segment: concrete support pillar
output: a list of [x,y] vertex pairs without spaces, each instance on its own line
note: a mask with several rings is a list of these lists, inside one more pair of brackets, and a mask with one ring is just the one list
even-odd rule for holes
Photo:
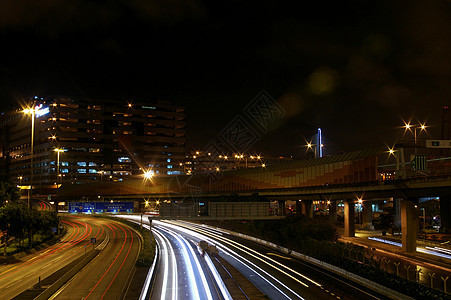
[[297,200],[296,203],[296,215],[302,215],[302,200]]
[[399,202],[401,202],[401,222],[402,242],[402,246],[403,250],[409,253],[413,253],[416,252],[416,242],[418,225],[418,212],[413,199],[403,199]]
[[281,211],[281,213],[282,215],[286,215],[286,206],[285,208],[286,201],[284,200],[280,200],[278,201],[279,207],[279,208]]
[[303,200],[302,203],[302,212],[304,216],[311,218],[313,218],[313,205],[311,200]]
[[328,204],[329,222],[334,225],[337,223],[337,201],[330,201],[330,204]]
[[366,200],[362,201],[362,229],[367,230],[374,230],[374,226],[372,224],[372,218],[373,220],[372,213],[372,201],[370,200]]
[[393,227],[398,228],[402,227],[401,226],[401,209],[400,202],[401,204],[401,199],[397,198],[393,198],[394,216]]
[[353,200],[346,200],[344,203],[344,236],[347,237],[354,237],[355,235],[355,205]]
[[440,212],[441,228],[441,232],[446,233],[451,233],[451,196],[443,196],[445,197],[440,196]]

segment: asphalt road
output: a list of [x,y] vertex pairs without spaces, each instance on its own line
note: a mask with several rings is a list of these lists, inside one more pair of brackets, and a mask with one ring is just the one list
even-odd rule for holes
[[[155,223],[152,230],[158,246],[159,257],[157,266],[155,270],[155,279],[148,295],[148,299],[224,299],[224,288],[222,291],[218,281],[219,275],[215,278],[213,263],[209,261],[209,257],[204,257],[198,246],[200,240],[193,236],[173,229],[162,223]],[[139,216],[124,215],[123,217],[132,221],[140,222]],[[146,217],[144,223],[149,223]]]
[[[121,223],[105,219],[92,219],[86,218],[95,223],[102,232],[103,235],[108,235],[109,242],[105,248],[97,256],[54,295],[51,299],[118,299],[122,298],[128,286],[131,275],[134,270],[135,263],[141,247],[141,241],[137,233],[133,230]],[[87,250],[91,251],[92,248]]]
[[270,248],[244,239],[232,236],[224,232],[204,226],[185,222],[164,222],[172,225],[171,229],[182,234],[189,234],[196,239],[203,239],[216,246],[219,250],[219,255],[236,268],[260,290],[271,299],[385,299],[384,297],[363,287],[294,258]]
[[85,246],[90,245],[90,237],[94,237],[101,242],[105,236],[105,231],[101,222],[75,217],[69,216],[63,218],[62,222],[67,228],[67,234],[62,238],[60,242],[48,248],[23,257],[14,262],[0,266],[0,294],[2,299],[11,299],[26,290],[33,287],[39,281],[39,277],[43,279],[81,256],[85,254]]

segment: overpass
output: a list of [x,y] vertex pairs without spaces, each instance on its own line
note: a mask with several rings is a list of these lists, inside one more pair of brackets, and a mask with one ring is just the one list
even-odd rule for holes
[[420,197],[440,197],[442,226],[448,232],[450,228],[451,204],[451,161],[447,158],[433,158],[428,161],[428,170],[420,172],[412,169],[409,162],[399,161],[403,154],[391,157],[384,148],[375,148],[332,156],[307,160],[282,162],[262,168],[243,169],[230,171],[167,177],[156,177],[148,181],[140,179],[121,182],[108,182],[80,185],[63,185],[59,192],[60,198],[66,200],[83,198],[92,200],[99,199],[136,199],[141,202],[149,197],[157,199],[181,202],[192,202],[210,200],[226,195],[250,196],[255,195],[264,196],[269,199],[281,201],[286,200],[296,201],[297,212],[301,211],[312,218],[313,214],[312,201],[329,201],[329,213],[332,220],[336,219],[336,206],[338,199],[345,203],[344,212],[345,236],[355,236],[355,203],[362,202],[364,223],[371,223],[371,199],[394,198],[399,204],[404,249],[409,252],[415,251],[416,235],[418,228],[418,210],[416,206]]

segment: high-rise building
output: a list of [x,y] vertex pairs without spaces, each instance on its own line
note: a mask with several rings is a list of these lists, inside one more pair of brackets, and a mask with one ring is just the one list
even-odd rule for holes
[[[23,107],[0,115],[1,165],[0,173],[21,185],[29,185],[31,180],[35,189],[52,186],[56,183],[73,184],[88,182],[100,182],[106,180],[125,180],[129,178],[140,176],[146,171],[152,172],[157,176],[183,174],[183,167],[179,164],[185,161],[185,114],[184,107],[172,105],[167,102],[160,101],[152,105],[146,104],[111,101],[102,101],[60,97],[56,98],[41,98],[35,97],[33,101],[34,113],[34,135],[32,140],[32,114],[26,115]],[[33,169],[33,178],[30,177]]]

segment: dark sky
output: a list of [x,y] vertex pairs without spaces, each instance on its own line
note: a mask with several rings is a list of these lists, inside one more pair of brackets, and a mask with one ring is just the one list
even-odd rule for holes
[[187,143],[189,148],[201,148],[211,140],[264,89],[285,109],[284,117],[271,125],[271,129],[251,149],[269,155],[299,155],[305,153],[304,139],[313,135],[319,124],[326,135],[326,152],[348,151],[385,144],[392,144],[395,138],[400,137],[402,121],[427,122],[429,135],[439,138],[442,119],[441,108],[451,102],[451,0],[375,1],[356,0],[344,1],[301,1],[297,4],[281,4],[274,1],[222,1],[176,0],[115,0],[105,1],[71,0],[14,1],[0,0],[0,96],[2,108],[33,95],[114,98],[120,101],[131,100],[150,102],[160,99],[187,106]]

